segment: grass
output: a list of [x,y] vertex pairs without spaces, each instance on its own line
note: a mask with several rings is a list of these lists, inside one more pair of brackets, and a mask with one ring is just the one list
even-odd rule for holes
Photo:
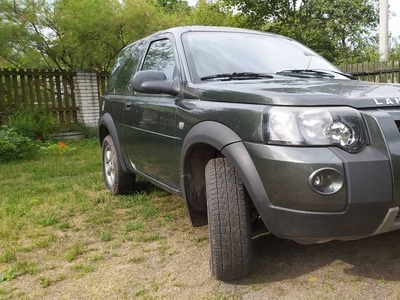
[[78,258],[77,257],[83,253],[84,246],[82,242],[78,242],[70,247],[67,252],[65,256],[66,260],[69,262],[71,262]]
[[[140,181],[141,191],[134,194],[115,197],[110,195],[103,183],[101,160],[101,150],[97,140],[82,140],[80,141],[65,141],[67,145],[76,150],[64,154],[48,153],[34,159],[22,161],[0,164],[0,182],[1,186],[0,209],[0,282],[10,282],[21,276],[33,276],[40,287],[45,288],[67,278],[76,276],[77,271],[81,276],[96,269],[96,264],[100,264],[110,258],[113,245],[120,245],[129,240],[137,247],[160,243],[165,239],[160,231],[160,224],[164,224],[183,217],[185,213],[182,201],[144,181]],[[49,266],[59,266],[60,262],[68,266],[67,272],[59,278],[49,271]],[[144,261],[143,257],[132,258],[132,264]],[[92,249],[96,244],[101,244],[102,253]],[[2,287],[2,294],[8,290]]]

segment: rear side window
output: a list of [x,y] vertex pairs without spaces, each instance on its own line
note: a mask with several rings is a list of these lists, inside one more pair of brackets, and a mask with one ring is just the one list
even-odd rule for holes
[[109,81],[108,86],[108,91],[117,94],[130,94],[130,88],[132,75],[136,70],[139,63],[143,48],[142,44],[136,43],[122,51],[119,57],[118,57],[112,72],[111,72]]
[[166,75],[167,79],[173,79],[174,72],[175,68],[175,61],[172,47],[171,42],[167,39],[159,40],[151,43],[143,65],[142,70],[158,70],[164,72]]
[[134,44],[123,49],[118,56],[110,73],[110,75],[108,81],[108,85],[107,90],[111,92],[114,92],[115,86],[117,79],[118,75],[120,72],[129,54],[131,54],[132,48],[134,48],[138,46]]

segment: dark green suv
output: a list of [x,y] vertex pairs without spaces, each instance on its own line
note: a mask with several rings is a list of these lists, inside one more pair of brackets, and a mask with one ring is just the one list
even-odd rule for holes
[[211,254],[210,265],[212,274],[222,281],[244,277],[249,271],[252,253],[252,238],[263,226],[274,235],[306,244],[337,240],[351,240],[399,229],[400,183],[400,85],[361,82],[339,70],[310,49],[286,37],[243,29],[208,27],[180,27],[159,32],[136,42],[122,50],[110,75],[107,91],[102,99],[99,125],[105,183],[113,195],[134,191],[135,173],[184,199],[189,217],[194,226],[209,225]]

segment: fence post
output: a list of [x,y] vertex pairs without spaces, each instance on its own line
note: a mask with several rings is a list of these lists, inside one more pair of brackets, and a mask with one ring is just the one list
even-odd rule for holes
[[97,74],[94,72],[89,72],[77,71],[74,80],[75,94],[76,104],[78,108],[77,115],[78,121],[83,123],[88,126],[92,127],[96,127],[98,122],[99,116],[99,98],[98,91]]

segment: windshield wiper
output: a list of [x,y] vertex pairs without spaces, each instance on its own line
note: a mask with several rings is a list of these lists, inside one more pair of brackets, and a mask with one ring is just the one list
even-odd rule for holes
[[251,79],[268,78],[273,78],[273,76],[268,74],[251,72],[235,72],[231,73],[224,73],[212,75],[205,76],[200,78],[202,81],[207,80],[215,80],[215,79],[223,81],[236,80],[247,80]]
[[285,70],[275,73],[278,75],[291,76],[296,77],[307,78],[316,77],[320,77],[335,78],[335,75],[331,74],[327,72],[310,69],[295,69],[291,70]]
[[316,69],[316,71],[324,71],[329,72],[340,75],[352,80],[356,80],[358,79],[354,76],[350,74],[337,71],[324,69]]

